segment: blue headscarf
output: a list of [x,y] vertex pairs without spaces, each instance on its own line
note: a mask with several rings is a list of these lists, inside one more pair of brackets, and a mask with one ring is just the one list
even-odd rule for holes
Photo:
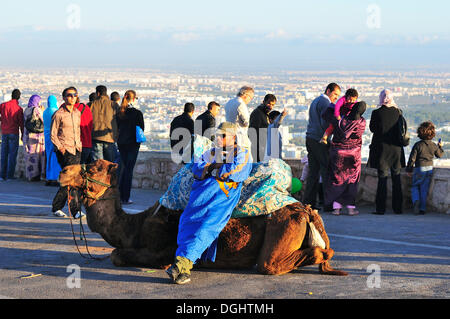
[[43,114],[44,126],[44,132],[50,132],[51,126],[51,122],[53,114],[59,109],[57,99],[55,96],[52,95],[48,97],[48,105],[46,109]]

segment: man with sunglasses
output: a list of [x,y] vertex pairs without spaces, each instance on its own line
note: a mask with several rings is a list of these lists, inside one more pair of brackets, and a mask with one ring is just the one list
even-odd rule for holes
[[224,122],[218,127],[215,139],[215,147],[203,154],[201,158],[193,163],[192,170],[194,177],[194,182],[191,189],[189,201],[180,218],[178,234],[178,247],[173,265],[166,271],[175,284],[185,284],[190,282],[190,271],[195,263],[200,260],[215,262],[218,239],[219,235],[230,219],[233,211],[239,200],[241,194],[242,184],[249,176],[252,168],[250,150],[239,146],[236,142],[237,127],[234,123]]
[[[81,113],[78,109],[78,103],[79,99],[77,90],[73,87],[69,87],[63,91],[63,98],[65,103],[58,109],[53,116],[51,130],[51,140],[54,145],[58,162],[62,169],[67,166],[71,165],[80,164],[82,148],[80,123],[81,125]],[[53,215],[60,217],[65,217],[66,215],[62,210],[67,200],[67,188],[60,188],[55,196],[52,206]],[[70,207],[72,214],[75,218],[80,218],[85,215],[80,210],[80,206],[77,193],[74,189],[71,194],[75,198]]]

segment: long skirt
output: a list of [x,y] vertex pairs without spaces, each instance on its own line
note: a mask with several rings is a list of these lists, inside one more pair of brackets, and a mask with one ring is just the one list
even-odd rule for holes
[[44,179],[46,174],[46,163],[45,144],[44,133],[28,133],[27,137],[24,144],[25,151],[24,155],[25,163],[25,175],[28,180],[35,178],[40,178]]
[[332,147],[330,153],[327,174],[327,180],[324,191],[325,197],[325,205],[332,205],[335,201],[343,206],[355,206],[359,180],[361,175],[361,148],[359,147],[352,149],[340,149]]
[[45,139],[46,161],[46,180],[49,181],[56,181],[58,180],[61,169],[60,165],[58,162],[54,146],[51,140],[50,133],[46,134],[45,135]]

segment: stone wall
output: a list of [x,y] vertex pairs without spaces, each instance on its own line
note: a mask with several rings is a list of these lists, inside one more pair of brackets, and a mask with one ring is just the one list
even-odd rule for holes
[[[180,168],[182,164],[177,164],[172,161],[169,152],[159,152],[151,151],[149,152],[140,152],[138,158],[135,169],[133,180],[133,188],[139,188],[165,191],[168,187],[172,178]],[[435,168],[428,198],[428,211],[450,214],[450,168]],[[369,169],[363,164],[362,174],[357,199],[359,204],[368,203],[374,203],[375,196],[377,185],[377,173],[375,169]],[[410,194],[411,178],[406,173],[402,173],[402,184],[404,196],[404,205],[405,209],[411,209],[411,198]],[[303,166],[300,160],[289,159],[285,161],[291,166],[294,177],[300,177],[302,172]],[[24,178],[23,148],[20,146],[16,171],[16,177],[20,178]],[[388,197],[387,208],[390,209],[391,195],[391,182],[388,178]],[[301,198],[301,195],[296,197]]]

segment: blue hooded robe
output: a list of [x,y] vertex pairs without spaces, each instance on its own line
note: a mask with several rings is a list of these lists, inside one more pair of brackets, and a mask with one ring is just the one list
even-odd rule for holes
[[46,181],[54,181],[58,180],[61,169],[57,159],[53,144],[51,141],[51,131],[52,117],[54,113],[58,110],[57,99],[54,95],[48,97],[48,105],[43,114],[44,127],[45,143],[46,156],[47,160],[46,167]]
[[[195,263],[198,259],[215,261],[218,240],[220,233],[226,225],[231,217],[232,213],[240,198],[242,186],[242,182],[248,178],[252,169],[249,150],[235,146],[226,157],[222,164],[217,164],[216,148],[207,151],[191,168],[195,179],[193,183],[188,203],[180,218],[177,242],[178,246],[176,256],[184,257]],[[211,170],[214,164],[218,165],[217,169]]]

